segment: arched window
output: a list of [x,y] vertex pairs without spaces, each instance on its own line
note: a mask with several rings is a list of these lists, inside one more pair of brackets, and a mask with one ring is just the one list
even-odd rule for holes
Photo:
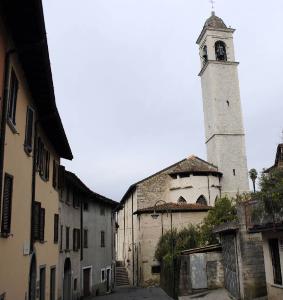
[[216,60],[219,61],[227,61],[226,45],[225,44],[223,41],[217,41],[215,44],[215,48]]
[[184,199],[186,198],[184,198],[181,196],[180,198],[179,196],[178,203],[186,203],[188,202]]
[[196,203],[202,205],[207,205],[207,201],[205,197],[202,195],[197,199]]
[[206,63],[208,59],[207,46],[205,45],[202,50],[202,56],[204,65]]

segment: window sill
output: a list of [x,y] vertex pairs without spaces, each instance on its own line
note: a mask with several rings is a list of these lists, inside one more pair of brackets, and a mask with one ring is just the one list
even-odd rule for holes
[[283,289],[283,285],[275,284],[271,284],[271,286],[276,288]]
[[11,119],[8,118],[7,121],[7,123],[11,130],[13,134],[18,134],[19,136],[19,133],[16,128],[14,123],[13,123]]
[[2,238],[6,238],[13,237],[13,234],[9,233],[4,233],[0,232],[0,237]]
[[65,249],[65,253],[70,253],[70,249]]

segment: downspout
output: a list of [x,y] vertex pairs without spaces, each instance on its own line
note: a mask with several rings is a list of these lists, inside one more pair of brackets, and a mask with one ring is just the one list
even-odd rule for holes
[[133,282],[133,287],[135,284],[135,265],[134,256],[135,252],[134,241],[134,228],[133,215],[134,217],[133,212],[133,192],[132,194],[132,266]]
[[208,185],[208,189],[209,201],[209,205],[211,201],[210,187],[209,173],[207,176]]
[[32,176],[32,183],[31,190],[32,188],[31,207],[31,214],[30,233],[30,253],[31,255],[34,251],[34,235],[33,231],[34,217],[33,210],[35,199],[36,178],[36,163],[37,143],[37,128],[39,121],[37,121],[39,120],[35,121],[34,142],[33,153],[33,157]]
[[[14,49],[10,49],[12,50],[7,51],[5,56],[5,60],[4,81],[3,97],[2,114],[1,119],[0,140],[0,199],[2,199],[3,176],[4,160],[5,147],[6,125],[7,118],[8,104],[8,100],[9,80],[9,76],[10,58],[11,54],[15,53],[17,51]],[[1,210],[1,205],[0,207],[0,212]]]

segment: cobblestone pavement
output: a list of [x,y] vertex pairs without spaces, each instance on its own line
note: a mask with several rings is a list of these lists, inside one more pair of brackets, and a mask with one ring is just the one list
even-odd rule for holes
[[189,296],[179,297],[179,300],[229,300],[231,299],[228,293],[225,289],[217,289],[219,290],[214,290],[205,292],[198,294]]
[[173,300],[160,288],[155,287],[149,288],[138,288],[128,287],[126,288],[120,288],[116,290],[111,294],[105,296],[101,296],[92,298],[88,298],[88,300],[145,300],[143,299],[150,300]]

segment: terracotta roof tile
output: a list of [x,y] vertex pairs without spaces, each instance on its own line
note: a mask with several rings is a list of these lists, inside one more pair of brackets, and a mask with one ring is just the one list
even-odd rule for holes
[[197,211],[207,211],[211,209],[213,207],[199,204],[181,203],[167,203],[165,204],[158,205],[155,207],[149,207],[137,210],[135,213],[136,214],[149,213],[154,212],[154,209],[157,212],[162,212],[171,211],[169,210],[176,212]]

